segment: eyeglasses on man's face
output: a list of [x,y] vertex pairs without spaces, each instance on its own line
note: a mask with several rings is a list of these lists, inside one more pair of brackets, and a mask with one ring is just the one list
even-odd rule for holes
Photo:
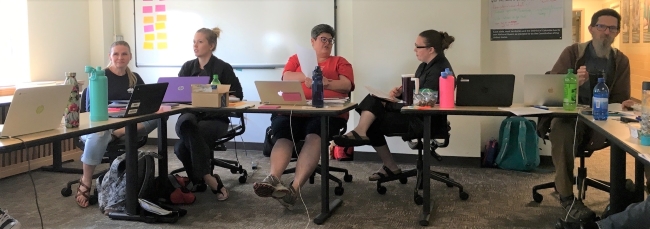
[[619,26],[608,26],[601,24],[596,24],[594,27],[599,31],[606,31],[608,28],[611,33],[617,33],[619,28],[617,27]]
[[334,38],[320,37],[319,36],[320,41],[324,43],[327,43],[334,44],[335,42]]

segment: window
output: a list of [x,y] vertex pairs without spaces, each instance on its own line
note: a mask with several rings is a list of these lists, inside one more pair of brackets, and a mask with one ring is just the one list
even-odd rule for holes
[[29,56],[28,17],[27,16],[27,0],[0,0],[0,29],[1,33],[0,38],[0,69],[2,69],[0,80],[0,86],[14,85],[21,82],[30,82]]

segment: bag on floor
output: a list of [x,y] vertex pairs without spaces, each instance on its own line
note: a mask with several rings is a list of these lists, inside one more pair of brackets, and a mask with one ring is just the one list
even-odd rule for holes
[[332,142],[329,147],[330,153],[330,157],[333,159],[340,161],[353,161],[354,157],[354,147],[347,147],[339,146]]
[[157,180],[159,199],[157,199],[161,202],[172,204],[191,204],[195,202],[196,198],[194,194],[188,186],[191,184],[189,177],[180,176],[175,174],[171,174],[166,177],[158,177]]
[[491,139],[485,146],[483,151],[481,154],[481,167],[489,168],[493,168],[497,167],[495,163],[495,161],[497,157],[499,152],[499,148],[498,141],[495,139]]
[[521,171],[531,171],[537,167],[540,162],[538,143],[538,137],[536,131],[535,122],[522,117],[508,117],[501,124],[499,134],[499,139],[500,147],[497,158],[495,162],[498,167],[503,169]]

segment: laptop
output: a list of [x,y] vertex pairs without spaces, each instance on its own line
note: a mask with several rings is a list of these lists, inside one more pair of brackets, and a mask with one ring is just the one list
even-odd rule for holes
[[513,97],[515,80],[515,75],[511,74],[461,74],[457,76],[456,106],[480,106],[503,107],[510,107],[513,101]]
[[164,83],[146,84],[140,85],[136,85],[131,96],[129,101],[125,109],[117,112],[108,112],[109,117],[114,118],[124,118],[155,113],[159,110],[164,96],[168,86],[168,83]]
[[18,136],[55,129],[61,126],[63,115],[72,89],[72,85],[58,85],[54,86],[47,86],[24,88],[20,88],[15,91],[13,98],[6,117],[5,124],[0,126],[0,136],[5,137],[9,137]]
[[191,103],[191,84],[209,84],[210,78],[209,76],[189,76],[187,77],[162,77],[158,78],[158,83],[165,83],[165,82],[169,84],[166,91],[162,102],[167,103]]
[[524,105],[527,106],[561,107],[563,103],[564,93],[564,79],[565,75],[561,74],[528,74],[524,76]]
[[297,81],[254,81],[262,104],[273,105],[308,105],[307,101],[302,88],[301,82]]

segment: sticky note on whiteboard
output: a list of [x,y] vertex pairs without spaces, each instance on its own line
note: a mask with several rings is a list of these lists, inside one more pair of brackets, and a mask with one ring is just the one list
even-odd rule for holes
[[153,7],[151,6],[143,6],[142,11],[144,13],[152,13],[153,11]]
[[154,30],[154,25],[145,25],[144,28],[144,32],[146,33],[155,31]]
[[155,11],[158,12],[165,12],[166,8],[165,5],[156,5],[155,7]]
[[157,37],[158,40],[166,40],[167,38],[167,34],[165,33],[157,33],[156,37]]
[[153,42],[144,42],[143,47],[143,49],[148,50],[153,50],[154,45]]
[[154,17],[152,16],[145,16],[143,19],[143,23],[146,24],[153,24],[154,22]]
[[156,15],[156,22],[165,22],[166,20],[166,15],[164,14],[160,15]]
[[155,29],[157,30],[161,30],[166,28],[165,23],[156,23],[155,25]]
[[167,49],[168,45],[167,47],[167,42],[158,42],[157,47],[159,50],[163,50]]
[[148,33],[150,34],[145,34],[145,41],[154,41],[155,39],[155,35],[152,33]]

